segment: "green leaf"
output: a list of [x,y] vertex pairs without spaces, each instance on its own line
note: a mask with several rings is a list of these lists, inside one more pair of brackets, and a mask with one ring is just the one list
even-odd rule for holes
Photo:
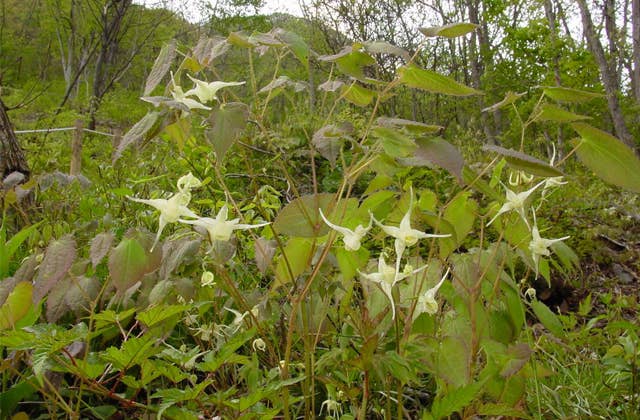
[[463,22],[453,23],[442,26],[434,27],[421,28],[419,29],[425,36],[429,37],[433,37],[440,36],[448,38],[453,38],[465,35],[473,31],[478,28],[478,24]]
[[464,96],[479,95],[483,94],[482,92],[467,86],[461,84],[450,78],[432,71],[421,69],[415,66],[403,66],[398,69],[399,79],[401,83],[410,87],[419,89],[434,93],[456,96]]
[[0,308],[0,330],[12,328],[15,326],[16,322],[26,316],[32,305],[32,299],[33,287],[30,282],[20,282],[15,286],[13,290],[9,295],[4,303]]
[[147,252],[143,244],[140,243],[140,238],[131,237],[129,238],[124,238],[116,248],[111,251],[108,262],[109,273],[114,284],[119,294],[122,294],[136,283],[141,280],[144,275],[156,269],[160,261],[162,251],[157,247],[153,253]]
[[[5,414],[14,413],[20,402],[28,398],[32,395],[37,392],[37,389],[30,381],[28,377],[27,379],[11,385],[9,389],[4,392],[0,393],[0,413]],[[11,419],[15,420],[15,416]]]
[[463,339],[459,337],[448,336],[444,338],[440,344],[436,357],[437,375],[448,383],[455,387],[463,387],[469,383],[471,378],[471,373],[469,369],[469,361],[471,357],[469,350]]
[[512,149],[508,149],[493,145],[483,145],[483,150],[497,153],[503,156],[509,165],[515,169],[524,171],[531,174],[543,177],[550,177],[563,176],[564,174],[556,168],[541,160],[518,151]]
[[[230,362],[238,349],[244,345],[256,335],[256,328],[251,328],[251,329],[237,333],[221,346],[217,352],[215,351],[208,352],[204,357],[202,362],[195,365],[200,371],[208,373],[214,373],[225,363]],[[237,360],[246,360],[244,359],[234,359]]]
[[[452,237],[448,238],[441,238],[438,243],[440,244],[440,255],[443,259],[460,246],[473,227],[473,225],[478,208],[477,202],[469,197],[470,192],[461,192],[449,202],[444,212],[444,219],[452,225],[454,229]],[[449,233],[444,231],[439,232],[440,233]]]
[[501,108],[505,107],[514,103],[521,97],[525,95],[525,93],[516,93],[509,91],[505,96],[505,98],[499,102],[492,105],[486,108],[482,109],[482,112],[493,112]]
[[387,155],[393,158],[405,157],[416,150],[416,143],[410,138],[403,134],[399,130],[383,127],[375,127],[371,129],[371,134],[379,139],[384,150]]
[[361,107],[364,107],[370,104],[373,100],[375,96],[375,92],[360,85],[355,82],[348,86],[343,86],[342,91],[342,97],[354,104]]
[[502,202],[504,199],[503,195],[497,192],[491,187],[489,183],[484,180],[472,169],[468,166],[465,165],[462,172],[463,179],[464,183],[479,192],[494,200]]
[[243,131],[247,123],[249,115],[249,109],[246,104],[237,102],[230,102],[232,103],[222,104],[218,109],[214,110],[208,120],[212,128],[205,130],[205,135],[209,143],[213,145],[217,158],[216,164],[220,165],[227,151],[238,137]]
[[287,284],[292,282],[310,266],[311,261],[315,247],[312,241],[308,239],[293,237],[283,249],[283,254],[278,257],[276,261],[275,275],[276,279],[271,289],[275,289],[282,285]]
[[254,43],[250,42],[249,38],[244,32],[241,31],[237,32],[231,32],[226,40],[229,44],[243,48],[252,48],[256,45]]
[[6,234],[6,229],[3,223],[0,229],[0,279],[3,279],[9,276],[9,264],[15,253],[23,242],[31,235],[42,222],[37,223],[24,228],[12,236],[9,240],[5,242]]
[[429,139],[420,139],[416,140],[417,147],[412,156],[401,161],[402,164],[413,166],[430,166],[435,165],[446,170],[452,175],[461,183],[463,182],[463,170],[465,162],[463,157],[457,148],[450,143],[440,138],[433,138]]
[[536,316],[541,323],[554,335],[559,338],[564,337],[564,333],[562,325],[557,315],[552,312],[545,304],[537,300],[533,300],[530,304]]
[[442,398],[436,398],[433,403],[431,409],[431,414],[435,420],[448,417],[457,412],[459,412],[469,405],[476,397],[482,389],[481,383],[473,383],[468,385],[458,388],[446,393]]
[[486,416],[489,418],[512,418],[527,419],[532,419],[532,417],[523,411],[513,407],[507,404],[499,403],[485,403],[478,409],[478,414],[482,416]]
[[344,74],[352,77],[358,80],[364,81],[368,80],[364,73],[364,67],[372,65],[376,63],[375,59],[368,54],[360,51],[361,45],[355,43],[354,46],[347,46],[340,52],[334,55],[317,57],[321,61],[335,62],[339,70]]
[[345,280],[350,279],[356,276],[358,270],[360,270],[364,268],[369,260],[369,251],[363,247],[360,248],[356,251],[348,251],[341,247],[334,250],[334,252],[344,281]]
[[[326,217],[330,217],[336,208],[335,203],[335,195],[328,193],[320,193],[303,196],[292,201],[279,212],[274,221],[273,226],[274,230],[280,234],[296,237],[304,237],[311,238],[326,235],[329,230],[328,226],[324,223],[320,216],[318,209],[321,208]],[[344,209],[346,202],[342,201],[339,209]],[[348,200],[350,206],[354,204],[354,200]]]
[[166,126],[164,129],[167,134],[178,146],[179,150],[183,149],[184,145],[189,138],[191,129],[191,124],[189,118],[182,118],[171,124]]
[[572,127],[580,134],[581,139],[576,145],[578,158],[600,178],[609,183],[636,193],[640,193],[640,159],[623,143],[612,135],[584,123],[573,123]]
[[133,366],[140,364],[145,360],[161,351],[161,348],[154,346],[156,339],[150,336],[144,336],[140,337],[130,337],[127,341],[123,342],[120,348],[110,347],[100,354],[100,358],[109,363],[112,363],[116,369],[124,371]]
[[153,129],[162,114],[158,112],[153,111],[148,113],[140,120],[123,136],[114,152],[112,160],[115,163],[122,154],[122,153],[130,144],[138,141],[144,137],[149,132]]
[[164,45],[155,61],[151,70],[147,78],[144,91],[143,96],[147,96],[152,92],[169,70],[176,55],[176,42],[175,39]]
[[605,96],[603,94],[569,88],[559,87],[543,87],[543,92],[546,96],[559,102],[576,103],[581,103]]
[[570,122],[591,119],[591,117],[581,115],[573,113],[555,105],[546,103],[542,105],[539,114],[535,116],[534,121]]
[[147,309],[136,316],[136,319],[146,326],[148,329],[156,325],[177,314],[179,314],[189,309],[190,305],[158,305]]
[[38,270],[38,274],[34,282],[33,301],[37,303],[65,276],[75,260],[77,254],[75,241],[71,235],[66,235],[60,239],[49,244],[45,253],[45,256]]

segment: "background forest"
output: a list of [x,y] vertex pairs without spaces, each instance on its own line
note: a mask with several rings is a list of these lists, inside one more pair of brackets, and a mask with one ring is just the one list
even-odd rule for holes
[[1,418],[451,418],[634,418],[640,410],[639,360],[640,202],[640,0],[572,0],[299,1],[301,17],[282,13],[261,15],[261,0],[135,2],[131,0],[0,0],[0,155],[2,222],[0,229],[0,284]]

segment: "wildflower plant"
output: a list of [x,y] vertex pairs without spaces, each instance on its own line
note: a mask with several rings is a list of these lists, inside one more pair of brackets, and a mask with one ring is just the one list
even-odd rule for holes
[[[302,38],[281,28],[265,33],[232,33],[226,39],[203,38],[168,77],[177,55],[166,46],[150,73],[144,95],[164,89],[158,97],[144,97],[155,106],[124,136],[115,158],[144,160],[124,152],[138,141],[161,169],[179,179],[166,198],[127,198],[158,211],[156,237],[142,229],[132,214],[92,239],[88,253],[77,252],[77,242],[70,234],[50,243],[39,261],[35,258],[15,278],[0,311],[0,345],[12,353],[12,367],[23,363],[29,374],[5,374],[17,386],[13,399],[29,400],[37,392],[49,406],[49,417],[112,417],[119,409],[128,417],[217,418],[372,417],[425,418],[496,416],[535,417],[535,410],[526,406],[527,382],[541,375],[526,319],[529,309],[551,333],[562,339],[563,325],[544,303],[524,297],[539,274],[548,279],[550,267],[570,270],[576,261],[565,236],[544,219],[543,197],[549,188],[562,188],[560,162],[541,160],[525,154],[526,127],[546,122],[540,109],[550,100],[576,93],[544,87],[536,108],[522,125],[520,150],[486,147],[487,155],[496,158],[477,173],[452,143],[436,135],[442,127],[389,115],[387,100],[408,89],[446,96],[473,96],[483,93],[417,65],[416,56],[382,42],[350,44],[338,54],[316,57],[330,76],[310,96],[308,80],[317,76],[309,62],[312,52]],[[571,151],[601,174],[601,162],[592,158],[605,143],[624,168],[635,168],[635,159],[611,145],[611,137],[586,124],[568,121],[581,138]],[[217,81],[227,68],[215,59],[232,48],[247,57],[246,82]],[[375,66],[378,53],[398,60],[391,80],[372,79],[367,68]],[[427,36],[465,37],[476,25],[454,24],[439,28],[422,28]],[[264,84],[256,69],[261,65],[273,65],[272,80]],[[637,188],[615,172],[603,176],[624,187]],[[510,96],[484,112],[514,105],[519,96]],[[500,172],[506,163],[516,175],[506,181]],[[42,315],[50,324],[69,319],[69,328],[37,322]],[[176,230],[159,246],[168,224]],[[545,225],[556,239],[542,238]],[[134,215],[146,211],[144,206],[134,205]],[[51,386],[53,380],[64,381],[65,387]],[[488,182],[484,173],[494,170],[494,177]],[[218,94],[225,87],[235,95]],[[296,67],[301,80],[292,79]]]

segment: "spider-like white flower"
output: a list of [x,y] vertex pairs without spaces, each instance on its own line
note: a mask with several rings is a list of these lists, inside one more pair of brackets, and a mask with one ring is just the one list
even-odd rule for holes
[[186,220],[180,219],[179,221],[183,223],[200,226],[206,229],[213,244],[216,241],[229,241],[234,230],[243,230],[265,226],[269,224],[269,222],[262,223],[254,225],[242,224],[238,223],[240,219],[239,218],[228,220],[228,208],[226,203],[217,214],[216,218],[202,217],[192,220]]
[[218,90],[225,87],[242,85],[246,82],[226,82],[220,81],[208,82],[196,79],[188,75],[188,77],[197,85],[192,89],[183,94],[186,96],[197,96],[202,103],[206,103],[212,100],[217,100],[216,94]]
[[550,252],[549,247],[555,243],[568,239],[571,236],[566,236],[561,238],[553,239],[547,239],[540,236],[535,217],[535,211],[534,213],[534,225],[531,231],[532,239],[529,244],[529,250],[531,251],[537,278],[538,272],[538,265],[540,256],[549,256]]
[[518,193],[514,192],[503,185],[506,191],[506,200],[498,212],[490,221],[487,226],[491,225],[501,214],[514,210],[519,214],[529,228],[529,222],[526,220],[524,204],[528,197],[539,187],[546,182],[543,180],[528,190]]
[[449,267],[439,282],[433,287],[429,289],[422,295],[418,299],[417,310],[419,314],[425,312],[431,315],[437,314],[439,307],[439,303],[434,299],[439,289],[442,285],[447,277],[450,271]]
[[190,200],[190,193],[184,192],[178,192],[168,199],[140,199],[128,196],[127,198],[133,201],[149,205],[160,211],[158,231],[153,245],[151,249],[153,251],[159,240],[161,234],[165,226],[169,223],[174,223],[181,219],[179,217],[197,217],[197,215],[187,207]]
[[260,351],[264,352],[266,349],[266,344],[264,340],[260,338],[256,338],[258,339],[253,340],[252,345],[253,350],[256,351]]
[[399,272],[396,268],[399,264],[399,261],[395,267],[386,264],[383,254],[380,254],[378,265],[378,271],[373,273],[366,274],[360,272],[361,276],[366,279],[377,284],[390,301],[392,312],[392,319],[395,319],[395,305],[392,293],[393,287],[400,281],[425,269],[427,265],[414,270],[413,270],[408,265],[403,272]]
[[382,224],[374,218],[375,223],[381,227],[386,234],[395,238],[395,247],[397,262],[396,271],[399,271],[399,263],[403,253],[406,248],[415,245],[419,239],[438,237],[450,237],[450,234],[428,234],[419,230],[412,228],[410,224],[411,215],[413,207],[413,191],[411,187],[410,194],[410,202],[409,207],[406,213],[403,217],[398,227],[392,226],[387,226]]
[[204,271],[201,276],[201,286],[204,287],[212,287],[216,284],[214,280],[214,278],[215,278],[213,273],[209,271]]
[[318,210],[323,220],[329,227],[343,235],[343,240],[346,251],[357,251],[361,246],[361,241],[371,228],[373,216],[369,212],[370,216],[369,224],[366,228],[361,225],[359,225],[353,230],[349,229],[345,227],[339,226],[332,223],[326,218],[321,209]]

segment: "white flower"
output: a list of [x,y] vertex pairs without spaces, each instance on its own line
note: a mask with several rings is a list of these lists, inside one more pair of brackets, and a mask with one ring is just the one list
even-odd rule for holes
[[173,99],[177,102],[181,103],[186,106],[190,109],[197,109],[209,110],[213,109],[197,101],[193,99],[187,97],[180,86],[174,85],[174,86],[171,92]]
[[516,171],[510,171],[508,183],[513,186],[524,185],[530,184],[533,179],[533,175],[532,175],[520,170]]
[[541,181],[530,189],[519,193],[516,193],[505,187],[506,193],[506,201],[499,210],[498,212],[491,220],[487,225],[488,226],[492,224],[496,219],[499,216],[504,213],[514,210],[519,213],[521,217],[525,222],[528,227],[529,227],[528,221],[526,219],[524,205],[527,199],[538,187],[542,185],[546,181]]
[[201,187],[202,183],[199,179],[194,176],[189,172],[188,174],[181,177],[177,182],[177,187],[180,192],[190,192],[191,189]]
[[178,192],[168,199],[140,199],[128,196],[127,198],[133,201],[143,203],[151,206],[160,211],[158,232],[151,250],[153,250],[158,242],[161,234],[167,223],[174,223],[178,221],[180,217],[185,216],[194,218],[198,216],[187,207],[190,200],[190,193]]
[[531,231],[532,239],[529,244],[529,250],[531,251],[537,277],[538,271],[539,256],[549,256],[550,252],[549,247],[553,244],[567,239],[571,236],[566,236],[561,238],[553,239],[546,239],[541,237],[538,228],[536,223],[535,225],[535,212],[534,215],[534,225]]
[[[396,283],[405,279],[406,278],[423,270],[427,267],[426,265],[412,271],[408,266],[404,272],[400,273],[392,266],[386,264],[383,254],[379,256],[378,268],[377,272],[367,274],[361,273],[362,277],[368,280],[378,284],[381,289],[390,301],[392,309],[392,319],[395,319],[395,305],[392,293],[392,290]],[[399,266],[399,261],[395,266]]]
[[[566,184],[567,182],[563,180],[564,176],[559,176],[555,177],[552,177],[545,179],[544,188],[543,186],[542,195],[543,199],[548,195],[547,190],[551,188]],[[550,162],[550,166],[554,166],[556,155],[556,151],[555,144],[552,143],[553,153]]]
[[343,235],[343,240],[346,250],[351,251],[357,251],[361,246],[361,241],[371,228],[372,226],[372,219],[373,217],[370,212],[370,218],[369,225],[366,227],[359,225],[353,230],[343,227],[334,224],[327,220],[323,213],[321,209],[318,210],[324,222],[331,228]]
[[395,238],[395,248],[398,264],[395,269],[399,271],[399,263],[405,248],[415,245],[419,239],[434,237],[448,237],[452,235],[448,234],[443,235],[433,234],[428,234],[419,230],[411,228],[410,221],[413,205],[413,192],[411,188],[410,193],[410,202],[408,210],[402,219],[398,227],[382,225],[381,223],[374,218],[373,219],[383,230],[386,234]]
[[216,95],[217,91],[225,87],[242,85],[246,82],[223,82],[221,81],[207,82],[191,77],[189,74],[188,76],[196,85],[194,88],[186,92],[183,96],[192,96],[194,95],[198,97],[202,103],[206,103],[212,100],[217,100]]
[[228,208],[226,203],[221,209],[215,218],[203,217],[192,220],[184,220],[180,219],[180,222],[200,226],[206,229],[212,243],[216,241],[229,241],[234,230],[243,230],[265,226],[269,224],[268,222],[254,225],[242,224],[238,223],[240,219],[227,220],[228,214]]
[[263,353],[266,349],[266,344],[263,339],[259,338],[258,338],[254,340],[253,339],[252,346],[253,350],[256,351],[263,351]]
[[201,286],[204,287],[213,287],[215,284],[214,279],[214,275],[212,272],[208,271],[204,271],[202,274],[201,279]]
[[320,413],[318,414],[322,415],[322,411],[326,408],[327,416],[333,419],[339,419],[342,414],[342,408],[340,402],[337,401],[330,398],[328,398],[321,404]]
[[419,314],[425,312],[432,315],[436,314],[438,312],[439,306],[438,302],[435,299],[437,292],[444,282],[450,271],[449,267],[444,275],[438,283],[432,288],[428,290],[422,295],[418,299],[418,304],[417,309]]

